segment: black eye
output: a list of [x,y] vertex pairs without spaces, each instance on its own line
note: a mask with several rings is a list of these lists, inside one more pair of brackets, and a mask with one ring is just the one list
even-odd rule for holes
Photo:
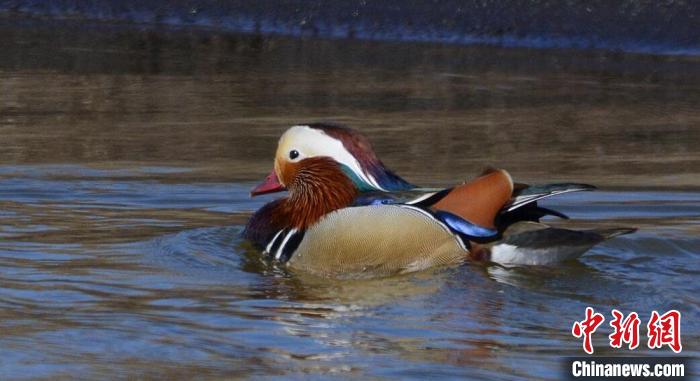
[[295,159],[299,156],[299,152],[296,150],[291,150],[289,153],[289,155],[290,159],[294,160]]

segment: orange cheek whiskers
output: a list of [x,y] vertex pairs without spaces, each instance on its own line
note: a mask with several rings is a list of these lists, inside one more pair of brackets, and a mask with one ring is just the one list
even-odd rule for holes
[[329,158],[307,158],[301,162],[292,164],[294,167],[290,168],[289,164],[285,166],[284,170],[295,169],[293,176],[289,184],[290,195],[285,204],[285,212],[293,228],[304,229],[316,222],[326,214],[338,209],[349,206],[358,194],[354,185],[340,169],[338,165]]

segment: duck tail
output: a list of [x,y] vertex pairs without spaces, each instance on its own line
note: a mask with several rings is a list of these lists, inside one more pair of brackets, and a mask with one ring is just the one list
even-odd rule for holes
[[504,237],[501,241],[488,247],[477,246],[481,250],[476,252],[478,259],[487,259],[494,262],[506,265],[547,265],[578,258],[599,243],[617,236],[635,232],[637,228],[610,228],[583,230],[574,230],[552,227],[542,224],[530,222],[522,222],[515,225],[505,232]]

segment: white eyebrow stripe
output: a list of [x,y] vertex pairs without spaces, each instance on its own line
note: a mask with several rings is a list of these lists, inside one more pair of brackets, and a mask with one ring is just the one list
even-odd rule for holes
[[361,179],[368,184],[377,189],[383,191],[388,191],[382,187],[372,175],[365,172],[356,157],[350,153],[341,141],[330,136],[321,130],[312,128],[306,125],[296,125],[291,128],[299,130],[293,132],[303,136],[298,140],[308,142],[315,142],[313,146],[315,150],[311,149],[307,146],[301,149],[314,156],[327,156],[331,157],[339,163],[343,164],[349,168]]
[[382,191],[387,191],[387,190],[380,186],[374,177],[373,175],[367,174],[368,179],[369,179],[371,184],[376,188]]

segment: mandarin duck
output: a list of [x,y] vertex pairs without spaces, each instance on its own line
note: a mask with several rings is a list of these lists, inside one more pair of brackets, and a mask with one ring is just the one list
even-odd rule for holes
[[550,264],[579,257],[595,245],[607,239],[636,231],[630,228],[572,230],[554,227],[538,222],[542,216],[550,215],[566,218],[562,213],[537,206],[538,200],[563,193],[594,190],[594,186],[572,183],[532,186],[514,183],[509,173],[501,169],[488,169],[471,181],[446,189],[429,191],[412,185],[385,167],[373,150],[367,138],[355,130],[342,126],[316,123],[291,127],[280,137],[272,171],[263,182],[251,191],[251,196],[287,190],[289,196],[269,202],[252,215],[243,233],[244,237],[258,246],[269,256],[290,268],[328,277],[371,277],[418,271],[438,266],[462,263],[467,260],[488,261],[508,265],[527,265]]

